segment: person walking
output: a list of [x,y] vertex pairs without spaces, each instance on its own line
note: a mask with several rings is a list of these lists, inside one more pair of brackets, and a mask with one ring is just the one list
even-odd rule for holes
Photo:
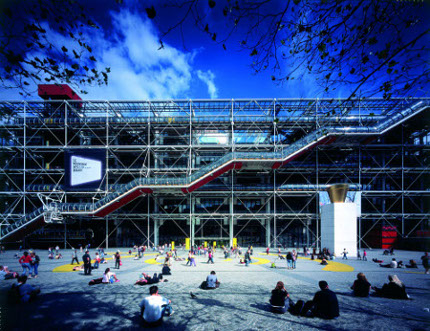
[[40,261],[40,259],[38,255],[34,252],[33,251],[30,255],[32,259],[32,260],[31,264],[33,277],[36,278],[38,277],[38,268]]
[[23,271],[22,275],[27,276],[27,271],[28,271],[30,275],[29,278],[31,278],[32,269],[31,266],[32,259],[30,255],[29,255],[27,251],[24,251],[23,256],[19,259],[19,263],[20,263],[23,270]]
[[292,268],[294,269],[296,268],[297,254],[296,250],[293,250],[292,253]]
[[366,250],[363,250],[363,261],[367,261],[367,254]]
[[342,260],[347,259],[345,260],[349,259],[347,257],[348,251],[347,253],[346,248],[344,248],[344,250],[342,254],[343,254]]
[[251,259],[250,250],[246,250],[248,251],[245,253],[245,265],[248,266],[249,264],[250,262],[251,264]]
[[91,275],[91,258],[89,254],[89,253],[88,249],[83,256],[82,259],[84,263],[84,275]]
[[421,257],[422,263],[425,270],[424,274],[429,274],[430,267],[429,264],[429,259],[428,252],[425,252],[425,255]]
[[79,263],[79,262],[76,249],[73,249],[72,247],[72,259],[71,263],[73,266],[74,262],[75,260],[78,265]]
[[115,255],[115,269],[120,269],[121,261],[121,257],[119,251],[117,251]]

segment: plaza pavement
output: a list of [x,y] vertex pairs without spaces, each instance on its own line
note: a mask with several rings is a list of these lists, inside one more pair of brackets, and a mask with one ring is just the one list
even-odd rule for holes
[[[207,265],[204,256],[197,257],[197,267],[187,267],[184,262],[172,262],[172,276],[166,276],[168,283],[158,283],[160,294],[171,300],[175,315],[166,318],[160,330],[356,330],[430,330],[430,313],[424,309],[430,307],[430,275],[425,275],[420,259],[422,252],[397,251],[395,257],[405,262],[414,258],[419,264],[419,269],[389,269],[381,268],[370,260],[375,257],[388,263],[392,257],[382,256],[382,250],[368,251],[368,262],[358,261],[352,257],[347,261],[337,260],[355,269],[350,272],[338,272],[326,271],[318,262],[300,259],[295,270],[287,270],[285,261],[277,260],[275,256],[265,256],[262,249],[254,249],[254,256],[276,262],[277,268],[272,270],[269,264],[255,264],[248,267],[239,264],[237,258],[225,262],[221,249],[215,253],[215,265]],[[61,250],[64,258],[60,260],[49,260],[47,250],[36,251],[41,259],[38,278],[28,280],[29,284],[41,287],[42,293],[35,303],[8,306],[6,292],[15,280],[0,281],[0,330],[140,330],[138,314],[139,310],[138,303],[148,294],[149,286],[133,286],[142,271],[151,274],[161,271],[161,265],[146,263],[154,260],[154,255],[147,255],[142,259],[124,258],[121,270],[114,270],[121,282],[107,285],[88,286],[89,279],[101,277],[105,268],[115,266],[112,260],[93,271],[93,276],[84,276],[82,272],[53,272],[54,268],[63,269],[71,260],[71,250]],[[326,320],[293,316],[288,313],[281,315],[270,313],[268,302],[271,291],[279,280],[283,281],[293,300],[310,300],[318,289],[318,280],[327,280],[329,287],[337,293],[340,307],[340,317],[335,320]],[[352,297],[350,288],[358,272],[364,272],[372,285],[379,286],[386,282],[389,274],[396,273],[406,286],[407,291],[413,300],[394,300],[375,297],[365,298]],[[222,287],[213,291],[198,290],[198,285],[204,280],[211,270],[215,270]],[[0,255],[0,263],[15,271],[21,271],[18,261],[13,256],[17,251],[9,251]],[[121,248],[122,255],[128,255],[128,248]],[[190,290],[197,295],[197,299],[190,299]],[[179,250],[179,255],[186,258],[186,251]],[[91,249],[91,258],[96,255]],[[116,249],[108,249],[113,253]],[[258,260],[263,263],[268,261]]]

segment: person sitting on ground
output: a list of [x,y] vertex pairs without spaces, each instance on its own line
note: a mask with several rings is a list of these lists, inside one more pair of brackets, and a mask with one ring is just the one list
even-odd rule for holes
[[4,266],[0,266],[0,280],[6,280],[13,279],[18,277],[18,273],[14,272],[8,270],[8,268]]
[[27,278],[27,276],[23,275],[19,276],[16,283],[12,285],[12,290],[18,290],[19,296],[22,303],[26,303],[35,300],[37,296],[40,292],[40,288],[35,288],[32,286],[28,284],[26,284]]
[[393,258],[391,262],[391,263],[383,265],[384,264],[380,264],[380,267],[389,268],[397,268],[398,266],[397,262],[395,258]]
[[208,275],[206,281],[203,281],[201,285],[200,286],[201,289],[207,290],[211,290],[215,289],[219,287],[220,283],[217,279],[217,277],[215,271],[211,271],[210,275]]
[[270,302],[272,312],[275,313],[284,314],[286,311],[286,305],[285,301],[289,298],[289,295],[282,281],[278,281],[276,286],[274,290],[272,290]]
[[356,279],[351,287],[353,291],[354,296],[361,297],[368,297],[370,292],[371,285],[367,280],[364,274],[365,273],[358,273],[357,275],[357,279]]
[[417,263],[413,260],[411,260],[410,259],[409,264],[406,265],[406,268],[418,268],[418,267]]
[[165,264],[164,266],[163,264],[162,271],[162,275],[171,275],[171,270],[169,266]]
[[377,297],[378,296],[394,299],[409,299],[409,297],[406,292],[406,288],[405,286],[396,275],[390,275],[388,276],[389,282],[390,283],[384,284],[382,288],[374,287],[371,288],[376,292]]
[[312,307],[310,311],[312,315],[318,317],[326,319],[331,319],[335,318],[339,316],[339,307],[337,297],[335,293],[329,289],[328,283],[325,281],[320,281],[319,286],[321,290],[316,293],[312,301],[312,304],[307,303],[305,306],[307,305]]
[[167,280],[164,280],[162,275],[160,272],[157,276],[157,272],[156,274],[155,272],[152,278],[147,274],[143,272],[141,278],[133,285],[141,285],[139,286],[154,284],[161,282],[167,282]]
[[164,316],[171,316],[174,312],[171,306],[171,301],[159,295],[157,286],[151,286],[149,290],[150,296],[146,297],[142,301],[139,305],[141,309],[140,315],[146,327],[152,327],[161,326],[162,322]]
[[405,266],[403,262],[404,261],[398,261],[397,269],[398,268],[405,268]]
[[101,261],[98,251],[97,253],[96,251],[95,256],[95,262],[93,266],[92,265],[92,269],[98,269],[99,267],[99,265]]
[[328,265],[328,263],[326,259],[324,258],[323,258],[320,264],[323,265]]
[[55,258],[56,259],[61,259],[62,258],[62,254],[60,253],[56,255]]
[[104,271],[102,283],[106,284],[115,282],[119,282],[119,280],[116,276],[114,272],[113,274],[110,270],[110,268],[106,268],[105,273]]

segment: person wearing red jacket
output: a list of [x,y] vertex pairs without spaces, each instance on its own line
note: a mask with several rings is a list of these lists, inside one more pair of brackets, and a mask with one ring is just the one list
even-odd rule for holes
[[32,259],[30,255],[29,255],[27,251],[25,251],[23,256],[19,259],[19,263],[21,264],[23,271],[23,275],[27,276],[27,269],[29,273],[29,277],[27,278],[31,278],[32,271],[32,267],[31,265]]

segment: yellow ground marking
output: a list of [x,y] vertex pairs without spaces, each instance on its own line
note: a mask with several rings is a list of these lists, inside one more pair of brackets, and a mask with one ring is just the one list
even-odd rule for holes
[[267,259],[262,258],[258,258],[253,256],[252,255],[251,260],[257,260],[257,262],[253,262],[250,264],[257,265],[261,265],[271,263],[271,261]]
[[[77,264],[68,264],[59,266],[53,269],[53,272],[57,273],[70,272],[76,271],[78,270],[73,270],[74,267],[78,266],[83,265],[83,262],[80,262],[79,265]],[[131,258],[136,256],[134,255],[124,255],[126,256],[121,256],[121,259],[126,258]],[[114,258],[110,257],[112,258],[105,258],[105,260],[111,260]],[[91,261],[92,264],[95,263],[95,259]],[[100,264],[100,266],[103,266],[103,264]]]
[[[350,272],[355,271],[353,267],[346,264],[329,260],[328,263],[322,270],[326,271],[339,272]],[[298,259],[305,260],[311,260],[310,258],[306,257],[298,257]],[[269,253],[270,256],[278,256],[278,254]],[[320,263],[320,260],[315,259],[314,261]],[[261,255],[268,255],[265,253],[258,253]]]
[[405,273],[416,274],[424,274],[424,271],[418,272],[409,271],[405,271]]

